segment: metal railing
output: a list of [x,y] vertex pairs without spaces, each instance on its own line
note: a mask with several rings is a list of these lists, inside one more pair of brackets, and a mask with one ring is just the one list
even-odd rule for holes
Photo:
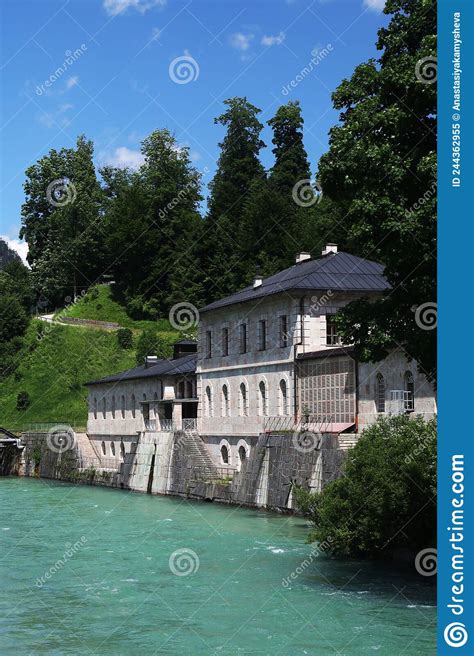
[[173,426],[173,419],[163,418],[160,421],[161,431],[169,431],[167,432],[173,431],[174,427]]
[[197,428],[197,419],[195,418],[183,418],[182,421],[182,430],[196,430]]
[[155,419],[146,419],[144,420],[145,428],[146,430],[155,431],[157,430],[157,423]]
[[264,433],[270,433],[293,432],[303,432],[308,431],[320,433],[327,431],[334,419],[333,415],[318,415],[304,415],[303,417],[285,416],[271,416],[266,418],[264,422]]

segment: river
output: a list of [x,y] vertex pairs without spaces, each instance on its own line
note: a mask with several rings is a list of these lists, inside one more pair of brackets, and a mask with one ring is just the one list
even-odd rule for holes
[[348,656],[377,653],[389,656],[435,653],[435,590],[431,581],[378,564],[338,560],[314,553],[310,562],[312,547],[304,542],[308,530],[303,519],[235,507],[93,487],[22,478],[0,478],[0,544],[1,564],[0,654],[97,655],[271,655],[332,655]]

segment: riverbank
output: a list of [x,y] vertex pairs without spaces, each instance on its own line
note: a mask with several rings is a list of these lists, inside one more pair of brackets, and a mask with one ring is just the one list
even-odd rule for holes
[[[435,590],[427,579],[411,577],[377,563],[332,560],[305,543],[308,527],[303,519],[217,504],[206,505],[180,498],[131,494],[126,491],[74,485],[48,480],[11,477],[0,479],[0,501],[3,509],[0,536],[3,559],[2,579],[4,605],[0,618],[0,653],[79,654],[123,655],[140,653],[176,655],[243,654],[304,654],[324,656],[339,652],[349,656],[374,651],[384,656],[406,653],[431,654],[435,652]],[[299,570],[288,586],[284,582]]]

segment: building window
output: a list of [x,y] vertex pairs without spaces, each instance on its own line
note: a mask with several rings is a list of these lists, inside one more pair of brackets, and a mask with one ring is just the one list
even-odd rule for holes
[[178,384],[177,394],[177,398],[180,399],[186,398],[185,397],[185,385],[184,381],[180,381]]
[[93,403],[93,409],[94,419],[97,419],[97,398],[94,398]]
[[288,323],[286,314],[279,317],[279,339],[280,347],[287,347],[289,342],[288,335]]
[[268,414],[267,393],[266,386],[264,381],[260,381],[259,386],[259,403],[260,407],[259,408],[261,416],[265,416]]
[[123,394],[121,397],[121,414],[122,418],[125,418],[125,397]]
[[241,416],[248,416],[248,397],[246,384],[242,382],[240,385],[240,412]]
[[112,407],[111,405],[112,418],[115,419],[115,397],[113,394],[112,399]]
[[258,335],[257,334],[258,346],[258,350],[266,350],[267,346],[267,320],[259,320],[257,325],[257,329]]
[[245,448],[242,444],[239,448],[238,452],[239,458],[242,464],[245,459],[246,461],[247,453]]
[[135,418],[136,416],[136,399],[134,394],[132,394],[131,397],[131,405],[132,417]]
[[405,386],[405,395],[404,403],[406,411],[410,412],[414,411],[414,407],[415,395],[413,374],[409,371],[407,371],[404,378]]
[[103,455],[107,454],[106,453],[106,446],[104,441],[102,441],[101,446]]
[[279,386],[280,398],[280,415],[288,415],[288,392],[286,380],[282,379]]
[[125,447],[123,441],[121,441],[120,444],[120,452],[122,460],[124,460],[125,454]]
[[158,407],[158,393],[156,392],[155,391],[154,395],[153,414],[155,418],[158,418],[159,414]]
[[206,331],[206,356],[204,356],[208,359],[212,357],[212,335],[211,331]]
[[206,416],[208,417],[212,417],[213,415],[213,406],[212,391],[210,387],[211,386],[207,386],[205,391],[206,399],[205,397],[206,403]]
[[341,345],[342,343],[341,339],[338,333],[337,326],[334,319],[334,315],[326,315],[326,346],[332,346]]
[[226,327],[222,329],[221,340],[221,346],[222,356],[228,356],[229,354],[229,329]]
[[240,353],[243,353],[242,354],[247,352],[247,323],[242,323],[239,328],[240,342]]
[[106,400],[105,396],[102,400],[102,413],[104,420],[106,417]]
[[220,453],[221,451],[221,456],[223,464],[229,464],[229,450],[227,446],[226,445],[222,445],[221,448]]
[[222,416],[225,417],[230,416],[229,394],[228,388],[226,384],[225,383],[222,387]]
[[111,453],[114,457],[115,455],[115,443],[112,441],[110,445]]
[[186,397],[184,398],[194,398],[193,388],[193,384],[192,381],[186,381],[185,387],[186,389]]
[[385,383],[384,378],[382,374],[378,373],[376,377],[376,407],[377,413],[385,413]]

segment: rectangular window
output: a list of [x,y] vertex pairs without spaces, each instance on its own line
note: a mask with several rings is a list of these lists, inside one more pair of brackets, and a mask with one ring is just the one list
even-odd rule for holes
[[266,320],[259,320],[257,325],[258,331],[258,337],[257,335],[258,343],[258,350],[266,350],[267,346],[267,324]]
[[289,342],[288,335],[288,323],[286,314],[279,317],[279,335],[280,347],[287,347]]
[[206,334],[206,358],[211,358],[212,356],[212,335],[211,331],[207,331]]
[[229,329],[226,327],[222,329],[222,356],[228,356],[229,354]]
[[246,325],[245,323],[240,325],[240,353],[246,353],[247,351],[247,323]]
[[334,315],[326,315],[326,346],[334,346],[341,345],[342,343],[341,339],[337,331],[337,326],[334,320]]

